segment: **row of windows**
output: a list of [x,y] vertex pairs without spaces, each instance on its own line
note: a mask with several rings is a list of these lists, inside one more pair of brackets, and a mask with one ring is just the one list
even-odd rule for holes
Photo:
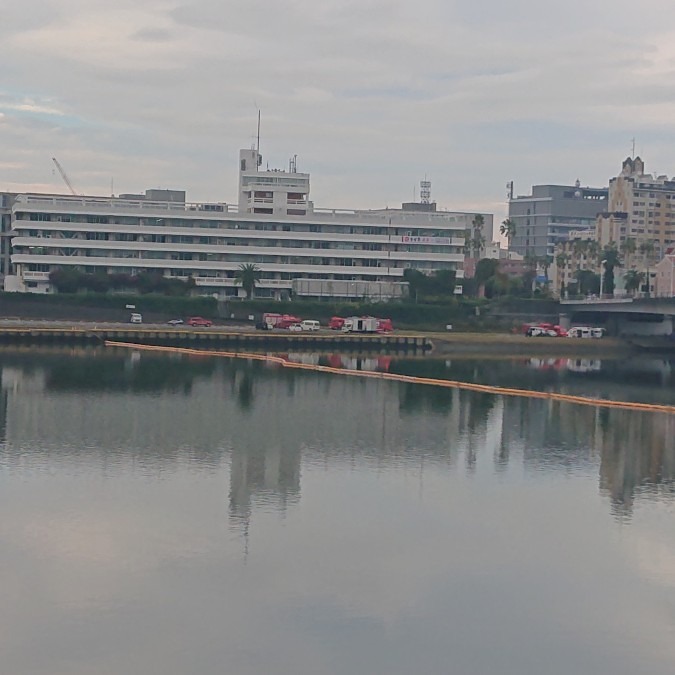
[[[465,231],[453,228],[448,230],[435,228],[406,226],[398,227],[386,227],[363,225],[346,225],[303,223],[255,223],[240,221],[218,221],[142,218],[109,218],[105,216],[78,216],[32,213],[30,214],[17,214],[16,220],[40,222],[54,222],[125,225],[147,227],[198,228],[232,230],[311,233],[322,234],[345,234],[367,236],[412,236],[435,237],[462,237]],[[76,236],[73,231],[69,236]]]
[[[40,255],[59,256],[73,258],[85,258],[89,257],[100,258],[112,258],[124,260],[153,260],[194,261],[233,264],[246,263],[283,265],[287,264],[298,265],[384,267],[398,268],[410,264],[400,260],[364,259],[299,256],[235,255],[195,254],[182,252],[170,254],[155,252],[144,252],[142,256],[137,252],[93,249],[84,251],[62,251],[58,249],[43,249],[31,247],[17,247],[14,251],[15,255],[28,255],[33,256]],[[452,266],[457,264],[437,261],[415,261],[414,265],[419,268],[428,267],[434,269],[448,265]]]

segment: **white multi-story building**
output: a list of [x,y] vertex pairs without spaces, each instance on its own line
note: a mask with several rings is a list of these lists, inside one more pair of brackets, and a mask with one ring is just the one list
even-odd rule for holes
[[[388,209],[365,211],[315,209],[309,199],[309,175],[290,171],[258,171],[258,151],[252,150],[240,154],[239,207],[221,203],[192,203],[149,199],[157,193],[112,198],[30,194],[17,195],[12,206],[11,229],[12,242],[11,273],[6,279],[5,290],[51,293],[50,271],[68,267],[85,272],[134,275],[144,272],[158,272],[167,277],[193,278],[199,291],[225,297],[244,293],[234,280],[240,265],[250,263],[259,266],[262,278],[256,289],[256,296],[283,297],[292,291],[299,296],[386,299],[404,294],[403,273],[409,267],[426,273],[442,269],[456,270],[458,280],[463,277],[464,235],[476,214]],[[492,231],[492,215],[484,214],[486,230]]]

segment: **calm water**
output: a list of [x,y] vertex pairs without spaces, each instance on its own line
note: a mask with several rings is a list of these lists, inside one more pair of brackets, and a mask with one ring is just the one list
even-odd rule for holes
[[[263,674],[338,675],[430,673],[548,675],[675,672],[675,416],[606,410],[283,369],[259,363],[109,351],[25,351],[1,351],[0,448],[0,674],[17,675]],[[349,366],[627,399],[675,403],[675,362],[647,359],[616,362],[585,360],[433,360],[344,359]],[[312,355],[290,355],[295,360],[320,360]],[[340,357],[320,357],[337,365]]]

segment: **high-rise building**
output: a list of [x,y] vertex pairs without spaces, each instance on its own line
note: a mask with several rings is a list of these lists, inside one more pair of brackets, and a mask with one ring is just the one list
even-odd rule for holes
[[570,232],[594,227],[597,214],[607,210],[608,189],[602,188],[582,187],[578,180],[575,185],[533,185],[531,195],[511,197],[509,201],[509,219],[515,223],[516,231],[510,243],[510,249],[524,256],[554,256],[557,243],[567,240]]
[[624,160],[620,174],[610,180],[607,206],[597,219],[596,229],[598,242],[603,247],[611,242],[619,245],[628,238],[633,239],[638,247],[648,241],[653,249],[651,257],[655,260],[661,258],[667,248],[675,243],[675,178],[670,179],[665,175],[653,176],[644,172],[644,161],[639,157]]

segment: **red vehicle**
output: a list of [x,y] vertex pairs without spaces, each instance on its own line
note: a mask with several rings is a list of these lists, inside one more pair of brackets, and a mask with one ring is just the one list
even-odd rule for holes
[[300,323],[301,319],[293,315],[273,313],[263,313],[262,320],[269,330],[275,328],[279,329],[288,329],[291,325]]
[[567,331],[559,325],[546,322],[541,322],[539,323],[523,324],[522,330],[525,335],[533,335],[533,329],[539,329],[549,335],[559,337],[567,337]]
[[344,318],[336,316],[332,316],[328,324],[328,328],[334,330],[342,330],[345,320]]
[[388,319],[378,318],[377,321],[377,332],[384,333],[393,331],[393,327],[392,320]]
[[187,321],[187,325],[195,327],[212,327],[212,321],[198,316],[194,317],[190,317]]

